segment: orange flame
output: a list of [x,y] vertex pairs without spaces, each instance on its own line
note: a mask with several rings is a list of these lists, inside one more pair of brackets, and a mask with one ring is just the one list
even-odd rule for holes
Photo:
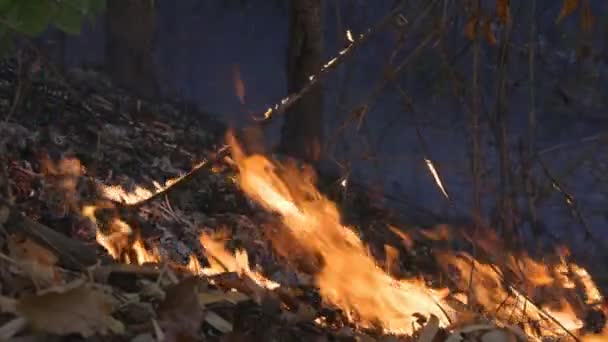
[[481,262],[466,253],[439,252],[436,256],[442,266],[460,290],[468,293],[468,298],[501,321],[523,323],[527,333],[531,336],[562,336],[568,332],[576,332],[583,327],[583,318],[589,309],[597,308],[603,301],[603,297],[587,271],[575,263],[569,263],[562,257],[555,263],[550,262],[544,263],[534,260],[525,253],[521,253],[517,258],[512,252],[503,258],[504,263],[500,266]]
[[213,239],[209,236],[201,233],[200,239],[200,243],[206,250],[208,255],[210,256],[209,261],[211,265],[210,269],[203,270],[203,273],[209,275],[225,272],[234,272],[247,275],[251,279],[261,286],[269,289],[273,289],[279,287],[279,284],[268,279],[259,273],[251,270],[249,264],[248,255],[246,251],[238,249],[234,255],[224,248],[224,245],[220,242]]
[[[96,231],[96,240],[115,260],[119,260],[129,264],[135,263],[141,265],[147,263],[157,263],[161,261],[160,254],[156,248],[149,250],[145,247],[143,242],[140,237],[135,237],[135,241],[131,241],[133,231],[127,223],[115,217],[111,223],[110,232],[104,234],[97,226]],[[101,207],[109,207],[101,204],[99,207],[94,205],[84,206],[82,210],[82,214],[93,222],[96,227],[98,223],[94,212]]]
[[[441,326],[447,326],[447,315],[455,315],[455,309],[445,301],[448,291],[430,289],[422,279],[397,280],[390,276],[390,265],[397,257],[397,251],[387,245],[387,270],[378,266],[362,241],[349,227],[343,226],[336,205],[321,194],[314,185],[314,176],[300,170],[294,165],[280,165],[260,155],[246,156],[233,136],[228,136],[234,159],[240,171],[239,184],[246,193],[265,207],[280,214],[288,233],[270,236],[277,250],[282,249],[286,258],[294,257],[294,245],[310,252],[322,261],[313,265],[316,282],[325,301],[343,309],[349,318],[364,327],[382,327],[386,332],[410,334],[415,330],[419,315],[439,317]],[[484,263],[465,253],[442,252],[435,255],[446,273],[453,275],[452,281],[467,297],[462,299],[469,305],[478,305],[504,323],[534,322],[523,326],[527,333],[533,336],[558,336],[555,323],[570,331],[579,330],[583,324],[582,319],[589,309],[603,305],[604,298],[587,271],[581,266],[567,261],[568,251],[562,248],[556,261],[536,261],[525,253],[501,253],[493,263]],[[194,274],[211,275],[228,271],[246,275],[260,286],[271,289],[280,286],[250,268],[248,254],[244,251],[230,252],[219,242],[203,234],[199,239],[210,257],[211,268],[203,268],[193,254],[185,268]],[[162,260],[157,248],[148,249],[126,222],[113,217],[108,234],[97,229],[96,240],[114,259],[127,263],[157,263]],[[75,209],[77,177],[84,171],[76,158],[57,163],[45,162],[45,174],[54,180],[53,185],[65,194],[70,210]],[[133,204],[147,199],[186,176],[182,175],[151,191],[139,186],[130,193],[119,187],[100,186],[107,199]],[[484,239],[475,240],[479,247],[487,253],[505,248],[496,234],[487,231]],[[433,230],[420,231],[421,235],[433,240],[452,240],[456,234],[445,224]],[[102,201],[96,205],[84,206],[81,213],[97,225],[95,211],[100,208],[111,208],[114,204]],[[601,334],[581,336],[583,341],[603,341],[608,339],[608,327]],[[409,249],[415,243],[410,235],[390,227]],[[463,293],[454,293],[453,300]]]
[[309,176],[305,175],[294,167],[283,168],[260,155],[245,156],[233,136],[229,135],[229,142],[233,150],[233,156],[240,172],[239,184],[244,191],[267,208],[281,214],[283,222],[290,230],[299,243],[322,256],[324,262],[315,279],[325,300],[343,309],[349,317],[356,320],[364,327],[381,326],[385,331],[395,333],[411,333],[416,325],[417,315],[442,317],[442,324],[446,324],[445,315],[439,306],[449,310],[449,306],[441,301],[444,294],[428,289],[422,280],[397,281],[384,272],[377,264],[357,235],[350,229],[341,224],[339,212],[334,204],[317,191]]

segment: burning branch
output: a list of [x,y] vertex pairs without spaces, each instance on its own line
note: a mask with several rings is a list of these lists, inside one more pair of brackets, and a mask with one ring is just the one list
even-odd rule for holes
[[204,160],[198,164],[186,174],[170,181],[162,188],[153,194],[151,196],[133,203],[116,203],[118,208],[125,208],[129,210],[134,210],[146,205],[161,197],[166,195],[171,191],[190,182],[193,179],[203,170],[208,170],[213,165],[213,161],[221,160],[228,155],[228,146],[224,145],[215,152],[212,160],[208,159]]

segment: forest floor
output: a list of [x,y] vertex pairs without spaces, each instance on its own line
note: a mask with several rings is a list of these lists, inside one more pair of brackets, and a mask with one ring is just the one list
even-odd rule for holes
[[[17,78],[13,64],[5,63],[0,72],[0,112],[5,113],[0,126],[0,248],[0,341],[416,341],[516,341],[535,336],[565,340],[602,330],[606,322],[604,299],[589,275],[561,248],[549,255],[535,256],[503,243],[489,230],[475,231],[469,226],[453,223],[422,229],[397,224],[388,211],[374,206],[375,201],[367,193],[344,186],[340,180],[322,182],[324,195],[305,188],[309,183],[296,184],[283,173],[264,170],[284,183],[298,212],[315,218],[304,228],[313,230],[313,242],[304,240],[296,230],[290,212],[277,207],[244,191],[239,178],[250,160],[243,160],[225,145],[225,127],[206,114],[193,112],[181,104],[152,104],[134,99],[112,87],[101,75],[84,71],[72,71],[63,79],[36,76],[37,80]],[[347,215],[348,227],[342,225],[330,207],[333,200]],[[329,231],[345,235],[339,241],[326,237]],[[420,307],[405,307],[418,301]]]

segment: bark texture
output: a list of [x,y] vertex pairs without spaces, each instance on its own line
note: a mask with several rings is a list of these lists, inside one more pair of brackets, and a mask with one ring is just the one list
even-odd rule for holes
[[149,99],[153,99],[160,95],[159,87],[153,57],[153,44],[155,28],[155,12],[153,0],[108,0],[106,12],[106,70],[116,85],[120,86],[141,97]]
[[[287,72],[288,90],[290,94],[298,91],[309,81],[309,77],[318,72],[322,64],[322,49],[323,45],[322,24],[322,0],[291,0],[290,6],[289,43],[287,54]],[[308,162],[314,162],[320,160],[323,136],[323,86],[319,84],[292,106],[285,116],[279,148],[281,152]]]

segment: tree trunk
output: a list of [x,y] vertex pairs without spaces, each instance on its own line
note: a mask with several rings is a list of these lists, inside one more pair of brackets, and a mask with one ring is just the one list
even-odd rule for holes
[[[322,31],[322,0],[292,0],[290,9],[289,42],[287,54],[287,72],[288,90],[290,94],[298,91],[309,81],[309,77],[318,72],[321,67],[323,38]],[[323,88],[319,83],[298,101],[293,106],[286,114],[279,148],[281,152],[308,162],[314,162],[320,160],[323,132]]]
[[140,97],[151,99],[158,97],[160,93],[152,54],[155,25],[155,12],[153,0],[108,0],[106,11],[106,70],[116,85],[122,87]]

